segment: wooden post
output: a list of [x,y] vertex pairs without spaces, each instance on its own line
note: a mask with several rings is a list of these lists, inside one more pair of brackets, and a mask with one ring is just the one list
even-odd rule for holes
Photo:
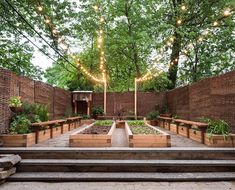
[[107,111],[106,108],[106,104],[107,98],[106,100],[107,86],[107,82],[108,81],[104,80],[104,114],[105,116]]
[[134,101],[134,109],[135,115],[135,119],[137,119],[137,80],[135,77],[135,88]]

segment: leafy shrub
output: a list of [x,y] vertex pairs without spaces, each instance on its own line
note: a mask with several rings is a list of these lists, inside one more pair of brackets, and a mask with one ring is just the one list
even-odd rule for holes
[[146,118],[148,119],[146,120],[153,120],[158,118],[159,116],[159,112],[155,111],[150,112],[148,113]]
[[100,115],[104,115],[104,111],[102,107],[98,106],[94,106],[93,108],[92,106],[92,114],[95,116]]
[[209,136],[210,138],[213,134],[222,135],[223,135],[224,138],[228,137],[228,136],[230,133],[230,126],[223,120],[218,120],[216,121],[209,118],[202,118],[202,121],[206,122],[207,124],[208,122],[208,127],[206,132],[207,132]]
[[134,121],[128,121],[128,125],[131,126],[144,126],[145,124],[146,123],[142,120],[138,120]]
[[13,120],[10,125],[10,129],[9,130],[11,134],[24,134],[29,133],[31,132],[30,127],[31,123],[29,119],[28,120],[27,116],[23,115],[18,115],[14,117]]
[[14,96],[10,98],[9,102],[9,106],[12,107],[21,107],[22,106],[21,97],[19,96]]
[[90,119],[90,116],[88,115],[84,115],[83,114],[82,119]]
[[111,126],[113,123],[113,121],[109,120],[98,120],[100,121],[96,121],[95,124],[97,126]]
[[40,121],[44,122],[42,121],[48,121],[49,117],[48,107],[46,105],[40,104],[35,104],[35,115],[38,115],[40,120]]

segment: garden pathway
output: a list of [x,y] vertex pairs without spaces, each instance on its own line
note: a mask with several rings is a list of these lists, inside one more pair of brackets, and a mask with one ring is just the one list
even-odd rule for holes
[[126,135],[125,129],[121,128],[116,128],[114,134],[113,138],[112,147],[128,147],[128,143]]
[[[83,130],[86,126],[87,125],[84,125],[82,126],[58,137],[53,138],[35,145],[33,146],[36,147],[69,147],[69,135],[75,132],[79,132]],[[204,148],[208,147],[204,145],[185,137],[178,135],[168,130],[159,127],[155,127],[161,130],[166,132],[171,135],[171,146],[174,147],[196,147]],[[121,128],[117,128],[116,127],[115,132],[113,139],[113,143],[112,146],[115,147],[128,147],[128,144],[125,132],[125,130]]]

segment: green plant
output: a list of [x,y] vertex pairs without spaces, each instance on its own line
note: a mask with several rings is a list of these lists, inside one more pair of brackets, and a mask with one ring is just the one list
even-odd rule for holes
[[156,134],[154,135],[160,134],[158,131],[154,130],[151,128],[147,126],[131,126],[131,130],[133,134]]
[[88,115],[84,115],[83,114],[82,119],[90,119],[90,116]]
[[161,110],[161,113],[164,114],[169,112],[169,110],[167,104],[164,104]]
[[49,114],[47,105],[39,104],[35,104],[35,110],[34,114],[39,116],[40,121],[48,121],[49,117]]
[[94,106],[93,108],[92,106],[92,114],[95,116],[100,115],[104,115],[104,111],[102,107],[98,106]]
[[111,126],[113,123],[113,121],[109,120],[98,120],[100,121],[96,121],[95,124],[97,126]]
[[9,106],[12,107],[21,107],[22,105],[21,97],[19,96],[14,96],[10,98],[9,102]]
[[208,127],[206,132],[207,132],[209,137],[210,137],[214,134],[218,135],[222,135],[224,138],[225,139],[227,138],[230,133],[230,127],[227,122],[226,122],[223,120],[218,120],[216,121],[209,118],[202,118],[201,120],[207,123],[208,123]]
[[131,126],[144,126],[145,124],[146,123],[142,120],[137,120],[133,121],[128,121],[128,125]]
[[155,111],[152,111],[148,113],[146,118],[148,119],[146,120],[154,120],[158,118],[159,116],[159,112]]
[[10,126],[9,130],[11,134],[25,134],[31,132],[30,127],[31,123],[29,119],[28,119],[26,115],[18,115],[14,117],[10,125]]

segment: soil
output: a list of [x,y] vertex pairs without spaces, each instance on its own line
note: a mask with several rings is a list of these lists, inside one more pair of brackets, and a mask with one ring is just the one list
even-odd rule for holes
[[93,126],[89,128],[84,130],[85,131],[80,132],[80,134],[108,134],[108,133],[111,128],[111,126]]
[[151,127],[145,126],[130,126],[130,128],[133,134],[156,134],[156,135],[160,134],[159,132],[155,130],[150,128]]

